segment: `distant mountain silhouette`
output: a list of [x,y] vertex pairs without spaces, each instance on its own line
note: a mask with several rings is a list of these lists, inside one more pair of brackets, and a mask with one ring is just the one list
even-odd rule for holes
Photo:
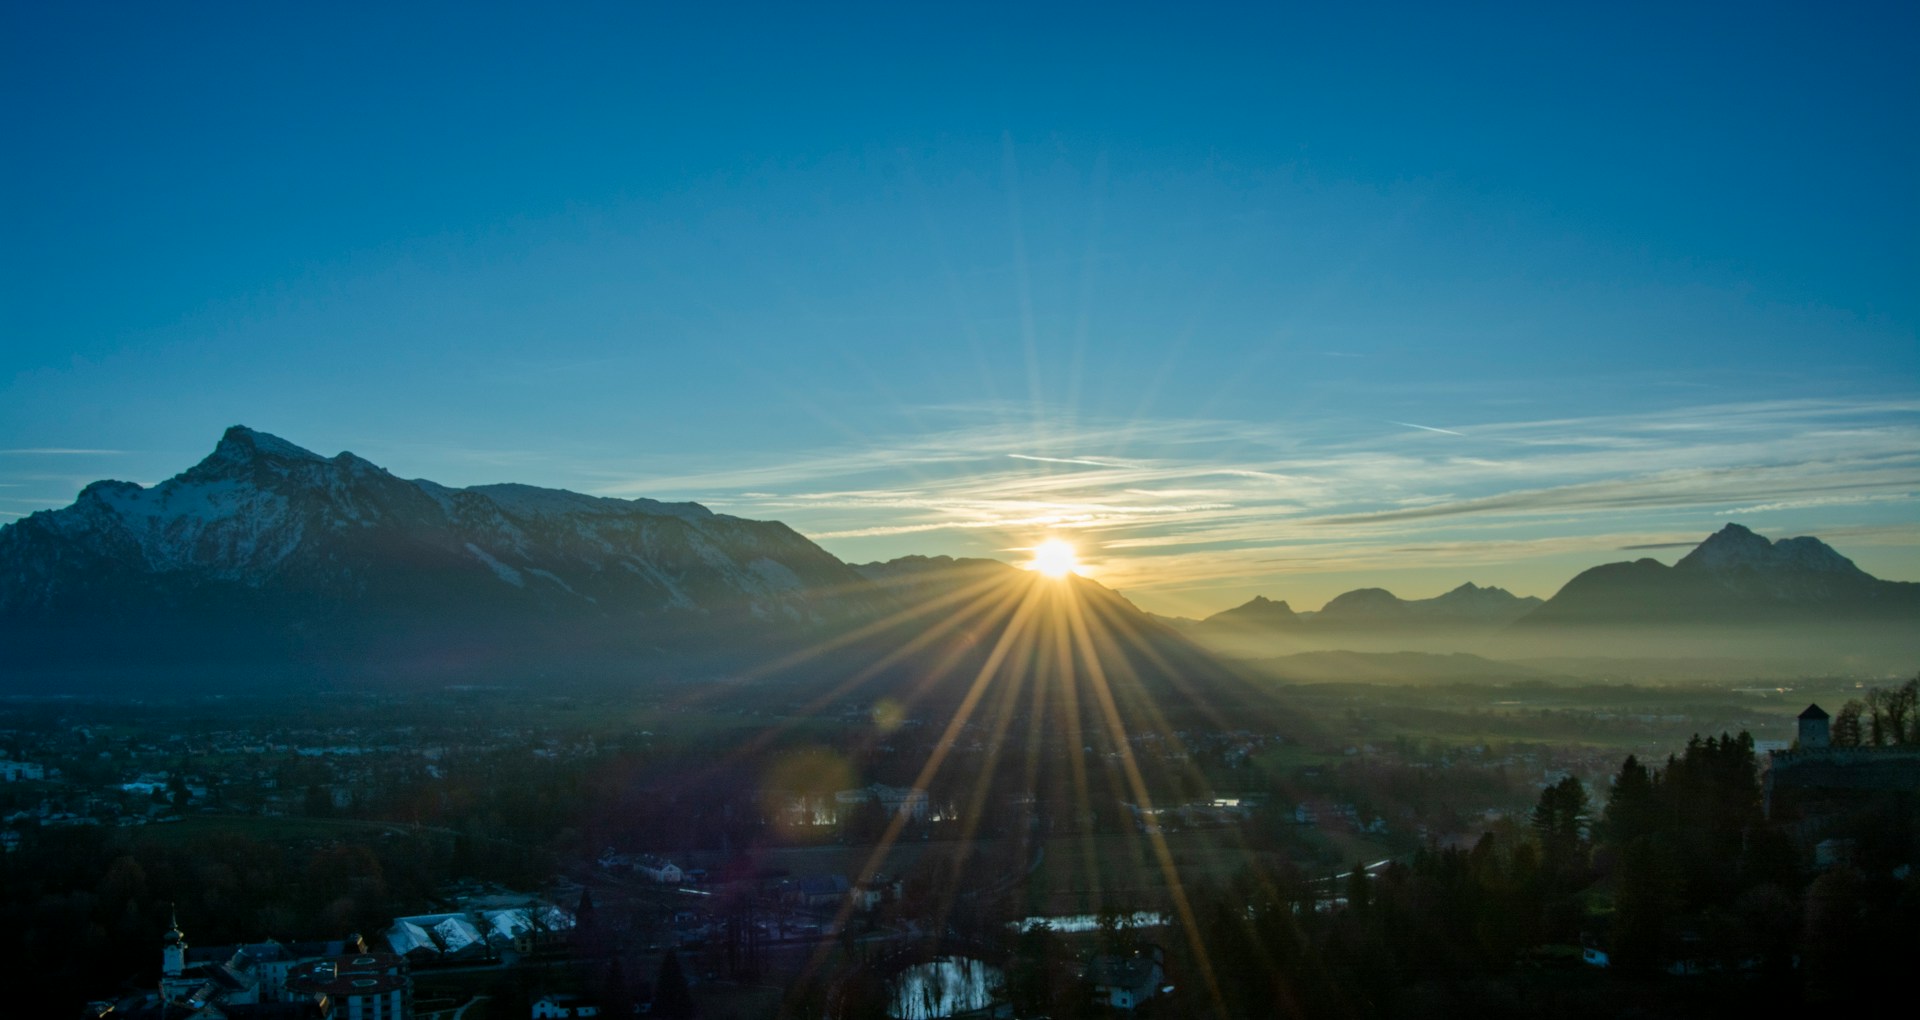
[[1521,629],[1630,625],[1683,626],[1738,623],[1803,624],[1902,622],[1920,624],[1920,584],[1877,580],[1815,537],[1800,537],[1771,541],[1731,522],[1670,567],[1651,559],[1606,564],[1578,574],[1547,602],[1518,622]]
[[1263,596],[1256,596],[1249,602],[1214,615],[1200,622],[1210,628],[1222,630],[1231,629],[1247,630],[1270,629],[1289,629],[1301,626],[1304,622],[1302,617],[1293,611],[1287,602],[1270,600]]
[[1440,596],[1422,600],[1404,600],[1381,588],[1356,589],[1335,597],[1316,613],[1295,613],[1287,603],[1260,597],[1187,626],[1194,636],[1246,637],[1268,632],[1302,635],[1328,635],[1336,632],[1357,631],[1385,635],[1399,630],[1496,628],[1511,623],[1542,604],[1539,598],[1515,596],[1503,589],[1466,583]]
[[[1905,669],[1920,652],[1920,584],[1876,580],[1817,538],[1803,537],[1771,541],[1738,524],[1729,524],[1670,566],[1651,559],[1602,565],[1580,573],[1549,600],[1518,597],[1502,589],[1465,584],[1432,599],[1404,600],[1381,588],[1363,588],[1338,595],[1316,612],[1296,612],[1285,603],[1262,597],[1202,620],[1165,620],[1203,645],[1275,676],[1275,657],[1337,651],[1377,654],[1398,652],[1463,653],[1564,661],[1604,674],[1607,659],[1632,659],[1673,676],[1712,659],[1714,675]],[[1359,675],[1380,675],[1381,661],[1319,656],[1293,659],[1293,671],[1328,678],[1346,663]],[[1410,669],[1409,660],[1394,660],[1391,669]]]

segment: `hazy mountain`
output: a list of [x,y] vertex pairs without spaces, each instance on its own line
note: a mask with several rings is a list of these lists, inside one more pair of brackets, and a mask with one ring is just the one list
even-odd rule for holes
[[1522,629],[1632,625],[1659,627],[1757,623],[1783,626],[1883,622],[1920,623],[1920,584],[1877,580],[1815,537],[1800,537],[1771,541],[1731,522],[1670,567],[1651,559],[1601,565],[1578,574],[1547,602],[1519,622]]
[[899,601],[916,602],[932,601],[964,590],[1005,580],[1021,573],[1018,568],[993,559],[910,555],[888,561],[854,565],[853,570],[872,584]]
[[1538,598],[1517,596],[1499,587],[1481,587],[1469,582],[1437,597],[1421,600],[1403,600],[1382,589],[1370,588],[1347,592],[1328,602],[1312,619],[1316,625],[1347,624],[1363,625],[1384,622],[1424,624],[1473,625],[1499,626],[1517,620],[1542,603]]
[[[1729,524],[1670,566],[1651,559],[1603,565],[1578,574],[1548,601],[1518,597],[1504,590],[1467,584],[1432,599],[1403,600],[1380,588],[1363,588],[1337,596],[1316,612],[1295,612],[1284,603],[1260,598],[1200,621],[1179,621],[1182,631],[1214,651],[1258,663],[1259,670],[1272,674],[1272,657],[1335,650],[1374,653],[1405,651],[1461,653],[1582,663],[1589,674],[1608,674],[1610,661],[1632,658],[1656,674],[1685,677],[1697,667],[1716,675],[1789,675],[1836,670],[1867,672],[1907,669],[1920,651],[1920,584],[1878,580],[1814,537],[1768,540],[1739,524]],[[1378,663],[1298,659],[1293,668],[1324,678],[1345,663],[1361,673],[1377,672]]]
[[1287,602],[1270,600],[1263,596],[1255,596],[1251,601],[1196,622],[1214,629],[1252,630],[1293,628],[1302,625],[1303,618],[1292,610]]
[[108,669],[141,664],[321,665],[331,672],[372,667],[393,671],[578,663],[645,650],[696,650],[722,634],[734,647],[789,632],[850,623],[888,611],[892,601],[839,560],[782,524],[717,515],[695,504],[612,499],[514,484],[457,489],[400,478],[348,452],[328,459],[269,435],[234,426],[198,466],[151,488],[110,480],[88,486],[71,507],[37,513],[0,529],[0,656],[17,668]]
[[1424,600],[1404,600],[1381,588],[1362,588],[1338,595],[1317,612],[1297,613],[1285,602],[1258,596],[1246,603],[1183,627],[1193,637],[1246,655],[1288,646],[1323,646],[1330,642],[1362,642],[1373,645],[1422,640],[1436,630],[1458,635],[1504,627],[1542,604],[1539,598],[1515,596],[1503,589],[1467,583],[1442,595]]

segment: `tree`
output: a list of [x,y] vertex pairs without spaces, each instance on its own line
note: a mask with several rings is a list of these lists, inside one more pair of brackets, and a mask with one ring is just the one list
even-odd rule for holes
[[1578,850],[1588,824],[1588,798],[1583,785],[1575,777],[1569,776],[1544,790],[1533,812],[1531,821],[1550,860],[1565,862]]
[[1650,837],[1642,837],[1623,847],[1616,875],[1615,911],[1610,948],[1615,966],[1630,972],[1650,972],[1662,964],[1670,953],[1673,921],[1680,910],[1681,875],[1667,851]]
[[675,950],[669,949],[663,958],[658,974],[652,1008],[650,1015],[675,1020],[684,1020],[696,1016],[696,1008],[691,996],[686,978]]
[[1370,882],[1363,862],[1356,861],[1349,872],[1346,893],[1349,908],[1363,910],[1368,906],[1370,897]]
[[1647,768],[1630,754],[1623,763],[1620,771],[1610,785],[1608,802],[1602,818],[1601,829],[1608,841],[1620,845],[1653,832],[1658,820],[1658,809],[1655,799],[1655,789]]
[[1830,727],[1830,744],[1835,747],[1858,747],[1863,745],[1863,731],[1861,718],[1864,710],[1863,703],[1856,698],[1847,702],[1833,718]]
[[614,1015],[626,1016],[631,1014],[633,1002],[631,993],[626,984],[623,967],[617,955],[610,960],[609,966],[601,981],[601,1000]]
[[1067,969],[1065,949],[1051,926],[1043,921],[1025,930],[1017,937],[1007,979],[1007,993],[1016,1010],[1024,1014],[1043,1015],[1053,1010],[1057,991]]
[[1920,743],[1920,674],[1887,694],[1885,707],[1890,743],[1901,745]]

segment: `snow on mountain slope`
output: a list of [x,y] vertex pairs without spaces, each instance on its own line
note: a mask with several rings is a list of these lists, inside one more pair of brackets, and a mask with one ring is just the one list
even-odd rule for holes
[[756,617],[813,623],[883,611],[890,602],[840,561],[782,524],[717,515],[697,504],[608,498],[510,483],[453,489],[430,481],[406,481],[350,453],[325,458],[276,437],[238,426],[228,430],[210,456],[181,475],[149,488],[115,480],[92,484],[70,507],[37,513],[0,530],[0,611],[32,614],[107,602],[176,601],[207,585],[345,599],[375,598],[383,591],[445,601],[448,607],[530,599],[551,613],[747,612]]

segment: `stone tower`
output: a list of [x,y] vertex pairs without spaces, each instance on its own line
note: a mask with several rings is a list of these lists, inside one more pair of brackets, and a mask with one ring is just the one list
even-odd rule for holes
[[1798,749],[1802,751],[1827,750],[1830,746],[1829,715],[1816,704],[1810,704],[1798,717]]

